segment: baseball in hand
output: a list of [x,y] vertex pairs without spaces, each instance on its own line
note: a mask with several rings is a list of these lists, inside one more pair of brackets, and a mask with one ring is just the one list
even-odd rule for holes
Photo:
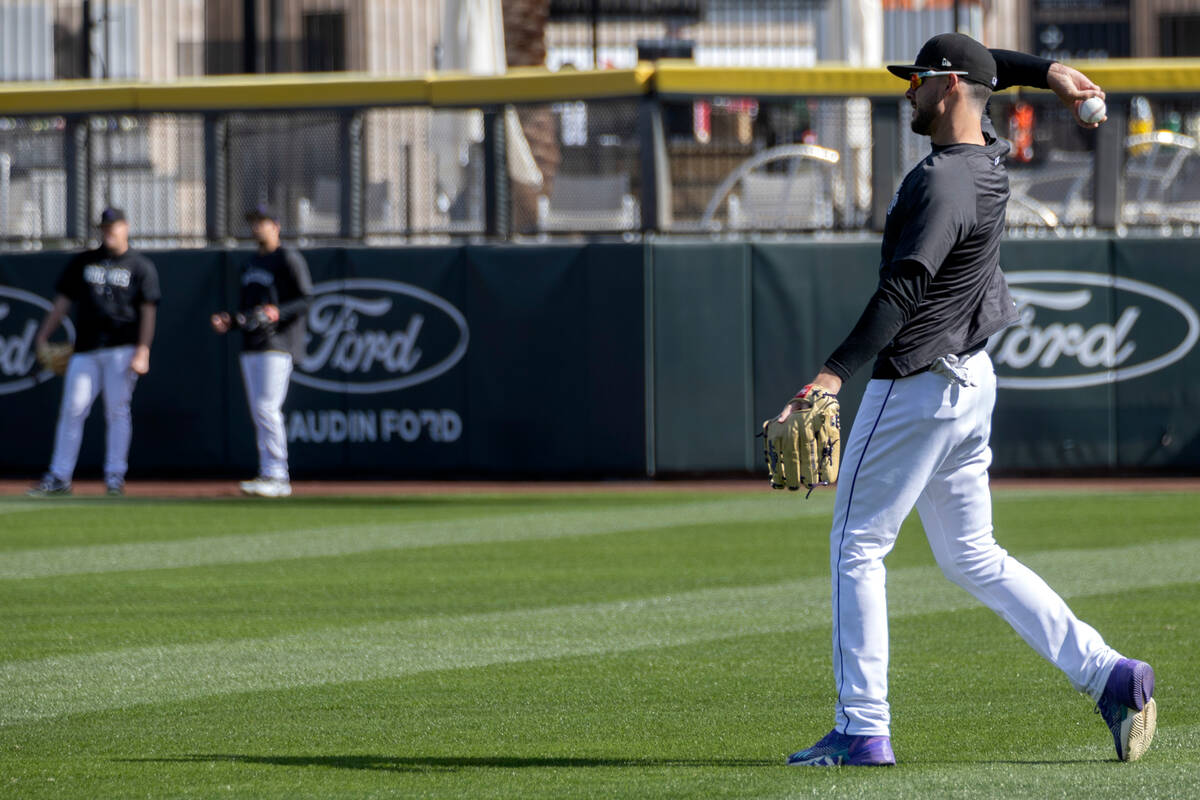
[[1080,104],[1077,113],[1081,121],[1088,124],[1099,123],[1105,119],[1107,114],[1107,109],[1104,100],[1098,97],[1089,97]]

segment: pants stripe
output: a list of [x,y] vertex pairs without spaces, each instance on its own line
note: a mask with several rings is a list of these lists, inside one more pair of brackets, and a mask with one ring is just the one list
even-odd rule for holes
[[[856,480],[860,469],[865,459],[868,448],[888,403],[895,381],[890,383],[880,409],[864,444],[862,452],[855,467],[848,493],[847,504],[847,510],[844,516],[838,558],[838,568],[835,577],[835,596],[833,602],[834,618],[839,638],[838,644],[839,654],[842,647],[840,639],[841,633],[840,617],[841,559],[844,549],[841,545],[845,542],[846,531],[850,517],[849,510],[852,505]],[[844,683],[845,658],[839,656],[839,663],[842,673],[838,679],[839,696],[838,700],[841,704],[840,688]],[[842,733],[848,733],[849,720],[845,729]]]

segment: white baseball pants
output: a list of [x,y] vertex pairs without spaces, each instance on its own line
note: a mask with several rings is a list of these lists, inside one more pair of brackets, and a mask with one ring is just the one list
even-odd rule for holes
[[259,476],[285,481],[289,479],[287,439],[282,408],[286,396],[293,367],[292,355],[282,352],[242,352],[240,360],[248,404],[255,430],[259,462]]
[[106,453],[104,465],[105,475],[124,477],[128,467],[127,461],[132,432],[130,404],[137,377],[130,367],[135,347],[131,345],[101,349],[72,354],[64,378],[64,388],[56,432],[50,471],[64,481],[71,481],[76,466],[86,420],[98,394],[103,393],[106,419]]
[[1120,654],[1108,647],[1094,629],[1077,619],[1061,598],[1040,577],[1006,553],[994,540],[988,482],[990,425],[996,394],[996,377],[989,356],[982,351],[961,360],[949,359],[975,386],[961,386],[932,371],[893,381],[873,379],[869,382],[845,449],[836,496],[831,542],[833,618],[833,662],[837,691],[836,728],[853,735],[889,735],[890,715],[887,699],[888,633],[884,558],[891,550],[902,522],[916,505],[936,561],[946,576],[1004,618],[1031,647],[1064,672],[1074,688],[1098,699]]

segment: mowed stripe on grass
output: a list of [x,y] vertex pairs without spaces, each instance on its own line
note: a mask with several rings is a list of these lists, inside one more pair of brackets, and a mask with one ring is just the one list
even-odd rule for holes
[[[294,688],[519,662],[677,646],[766,633],[783,633],[829,626],[829,583],[824,577],[768,585],[713,588],[654,597],[457,616],[434,616],[397,622],[315,630],[305,634],[156,647],[142,647],[0,664],[0,726],[78,713],[250,691]],[[1200,541],[1185,540],[1116,548],[1058,550],[1031,554],[1021,558],[1066,597],[1105,594],[1192,582],[1200,571]],[[972,597],[943,579],[934,567],[910,567],[889,571],[890,609],[894,618],[980,607]],[[1132,568],[1145,563],[1156,564],[1153,571]]]
[[64,575],[254,563],[303,558],[335,557],[375,551],[554,539],[708,524],[768,522],[828,514],[827,504],[798,504],[755,498],[697,502],[645,508],[504,514],[489,517],[389,524],[342,525],[281,532],[198,537],[179,540],[28,549],[6,552],[0,560],[0,579],[10,580]]

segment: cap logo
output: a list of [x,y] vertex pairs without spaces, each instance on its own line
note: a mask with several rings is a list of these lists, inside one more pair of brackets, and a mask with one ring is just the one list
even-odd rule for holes
[[998,78],[996,77],[992,77],[990,82],[992,87],[994,88],[998,83]]
[[941,65],[945,67],[949,67],[952,66],[951,61],[948,59],[943,57],[941,61]]

